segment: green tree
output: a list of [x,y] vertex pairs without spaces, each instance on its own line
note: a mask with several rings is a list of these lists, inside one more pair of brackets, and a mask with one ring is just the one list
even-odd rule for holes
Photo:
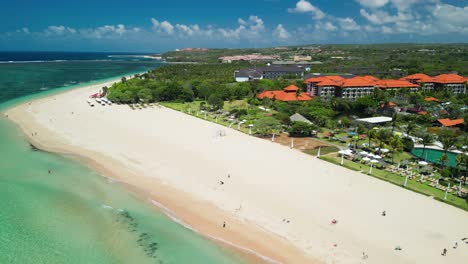
[[369,129],[367,134],[368,140],[368,144],[370,148],[371,144],[372,139],[375,139],[377,136],[377,132],[373,129]]
[[151,90],[147,88],[144,88],[138,91],[138,98],[145,103],[148,103],[152,101],[153,99],[153,95]]
[[299,137],[307,137],[312,135],[312,131],[315,130],[316,127],[313,125],[305,122],[301,122],[300,121],[296,122],[293,122],[289,130],[289,132],[290,136]]
[[402,139],[398,136],[393,136],[390,142],[390,146],[392,151],[392,163],[394,163],[394,157],[399,154],[403,152],[403,143]]
[[433,143],[434,139],[432,135],[428,133],[426,133],[422,136],[422,140],[421,142],[423,145],[422,158],[424,159],[425,152],[426,148],[426,146],[432,143]]
[[415,131],[417,127],[416,124],[415,124],[412,122],[408,122],[406,127],[405,130],[406,134],[409,135],[413,135],[413,134]]
[[254,127],[259,135],[262,136],[268,136],[272,134],[273,133],[278,131],[281,125],[280,120],[279,122],[276,118],[270,117],[262,117],[255,122],[255,126]]
[[192,102],[194,98],[194,92],[191,87],[186,87],[182,88],[182,91],[178,98],[185,102]]
[[222,109],[224,105],[224,101],[223,100],[220,96],[216,94],[213,94],[209,96],[207,102],[211,105],[213,110],[217,110]]
[[404,137],[400,140],[402,140],[404,150],[408,152],[411,152],[414,147],[414,143],[412,139],[408,137]]
[[442,163],[445,167],[447,165],[448,159],[448,150],[455,145],[455,144],[457,140],[454,134],[451,130],[445,129],[444,129],[440,131],[439,139],[442,144],[442,147],[444,151],[444,156],[443,154],[444,159]]

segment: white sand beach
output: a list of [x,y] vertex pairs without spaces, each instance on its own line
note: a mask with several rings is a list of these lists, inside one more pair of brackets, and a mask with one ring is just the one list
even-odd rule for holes
[[[187,224],[209,237],[215,237],[244,248],[248,248],[281,263],[465,263],[468,259],[468,245],[459,240],[468,236],[468,212],[453,207],[396,186],[315,158],[295,150],[241,133],[170,109],[157,107],[134,110],[124,105],[88,106],[86,99],[106,83],[74,90],[20,105],[7,111],[8,117],[18,124],[33,143],[44,149],[77,155],[105,175],[121,180],[144,197],[155,200],[171,210]],[[218,130],[225,130],[226,137],[216,137]],[[447,256],[440,256],[444,248],[448,249]],[[457,240],[459,245],[457,249],[451,248]],[[360,257],[363,252],[369,257],[364,260]],[[332,219],[337,219],[337,224],[331,224]],[[388,213],[381,217],[383,209]],[[393,250],[400,245],[401,251]]]

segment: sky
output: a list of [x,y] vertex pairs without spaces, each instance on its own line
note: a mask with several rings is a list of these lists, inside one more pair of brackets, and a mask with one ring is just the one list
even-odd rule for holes
[[0,50],[67,51],[160,52],[189,47],[226,48],[249,47],[255,48],[291,45],[322,44],[409,43],[468,43],[468,0],[197,0],[115,0],[111,1],[105,0],[16,0],[0,3]]

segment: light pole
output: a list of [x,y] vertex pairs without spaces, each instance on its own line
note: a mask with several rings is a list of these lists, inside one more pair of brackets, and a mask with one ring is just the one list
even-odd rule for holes
[[446,187],[445,196],[444,195],[444,200],[447,200],[448,192],[448,191],[450,188],[450,183],[448,183],[448,187]]
[[275,133],[273,133],[272,138],[272,142],[276,141],[275,140]]
[[252,130],[253,124],[249,124],[248,127],[249,125],[249,135],[252,135]]
[[317,153],[317,157],[320,157],[321,148],[320,145]]
[[291,148],[294,148],[294,138],[291,138]]

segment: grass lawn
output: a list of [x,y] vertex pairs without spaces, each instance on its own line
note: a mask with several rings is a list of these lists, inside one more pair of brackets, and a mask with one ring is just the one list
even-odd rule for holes
[[[199,111],[200,107],[200,103],[205,101],[194,101],[189,103],[171,102],[161,102],[160,104],[166,107],[189,114],[189,113],[193,116],[228,127],[232,124],[228,121],[223,119],[223,117],[216,118],[215,114],[210,112],[202,113]],[[249,114],[244,118],[247,120],[245,124],[240,127],[240,131],[248,134],[250,129],[246,126],[254,123],[256,119],[260,118],[266,115],[266,112],[259,109],[253,114]],[[229,111],[233,109],[248,109],[249,106],[248,103],[243,100],[236,100],[234,101],[225,101],[223,111]],[[233,124],[231,127],[237,129],[237,124]],[[254,129],[252,132],[255,133]]]
[[[449,193],[446,200],[444,200],[445,192],[441,190],[432,187],[424,183],[421,183],[416,180],[409,179],[406,189],[425,195],[434,197],[435,199],[452,205],[462,209],[468,211],[468,200],[459,197],[453,194]],[[400,176],[396,174],[386,171],[374,168],[373,168],[371,176],[391,183],[403,187],[405,177]],[[369,172],[370,167],[364,164],[358,163],[345,159],[343,166],[350,169],[357,171],[361,171],[366,174],[370,175]],[[337,156],[333,155],[329,155],[320,157],[320,159],[333,163],[340,166],[341,158]]]
[[[337,152],[340,150],[337,147],[333,146],[328,146],[326,147],[321,147],[320,149],[320,153],[321,155],[325,155],[331,153]],[[316,148],[314,149],[304,150],[304,153],[315,156],[317,156],[318,150],[318,148]]]

